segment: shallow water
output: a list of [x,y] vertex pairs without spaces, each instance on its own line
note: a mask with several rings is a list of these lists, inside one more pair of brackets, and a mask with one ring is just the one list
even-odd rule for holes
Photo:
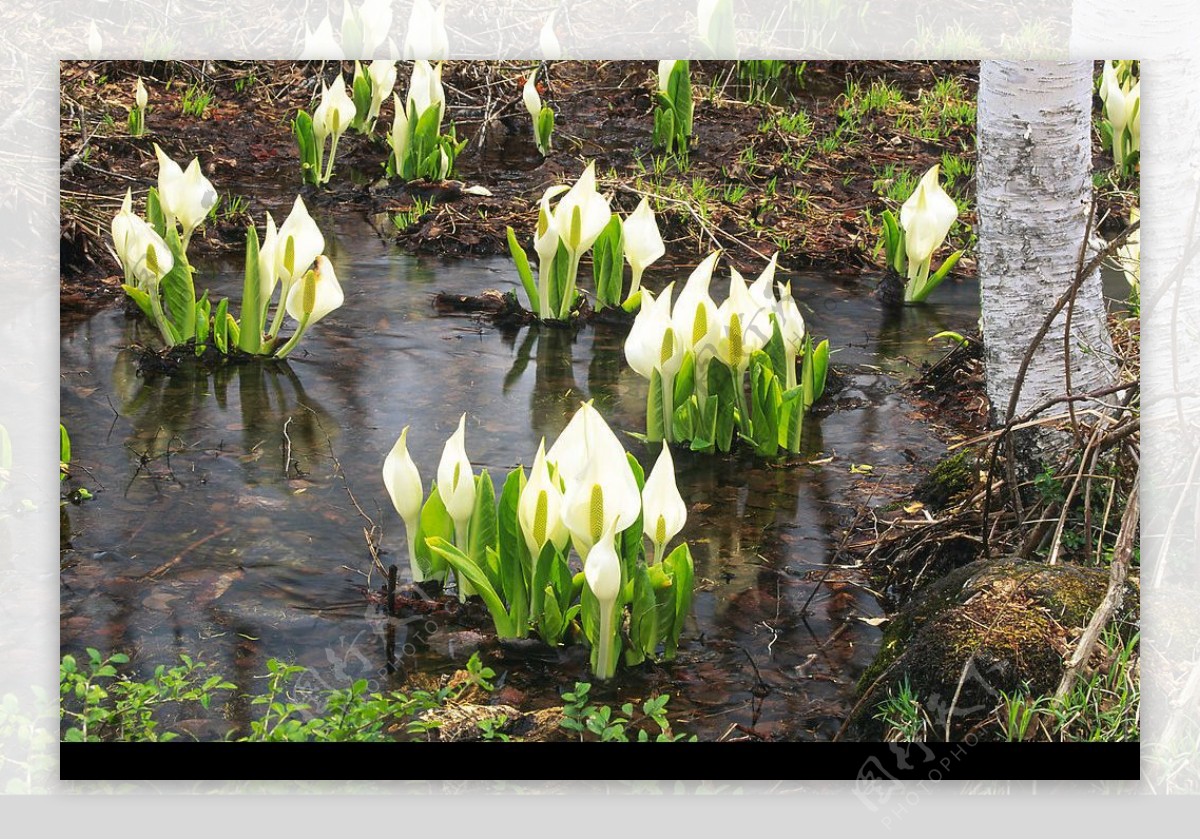
[[[62,327],[62,419],[71,432],[78,479],[96,498],[63,508],[61,642],[64,654],[89,646],[133,654],[132,666],[148,670],[185,652],[241,685],[260,689],[270,656],[308,665],[310,688],[366,677],[381,686],[398,685],[415,671],[440,673],[460,666],[479,643],[480,612],[401,616],[395,623],[395,672],[388,674],[384,616],[369,596],[380,588],[364,540],[365,515],[384,527],[385,562],[407,567],[401,522],[387,501],[379,467],[403,426],[412,425],[407,443],[427,483],[461,412],[467,412],[467,448],[474,464],[500,477],[560,431],[581,400],[592,399],[616,431],[642,427],[647,383],[623,365],[621,329],[600,325],[572,335],[560,330],[501,331],[469,318],[437,317],[430,304],[433,293],[513,288],[517,279],[507,259],[448,262],[408,257],[377,237],[361,216],[315,212],[346,295],[346,305],[311,330],[292,361],[139,379],[129,345],[154,337],[116,308]],[[944,349],[925,340],[940,329],[972,329],[977,316],[977,289],[946,284],[932,304],[885,319],[864,285],[814,274],[781,274],[792,286],[814,336],[831,338],[834,366],[847,377],[831,408],[807,421],[804,454],[783,463],[677,453],[678,484],[691,512],[683,536],[693,545],[698,592],[677,663],[623,672],[598,698],[638,697],[655,687],[672,692],[671,715],[702,738],[718,738],[736,723],[789,739],[830,738],[847,711],[855,682],[877,650],[879,630],[860,620],[882,613],[860,570],[839,568],[812,594],[857,506],[888,499],[888,482],[944,450],[897,391],[898,378]],[[587,673],[582,648],[550,663],[503,651],[485,640],[483,658],[534,704],[546,704]],[[240,265],[205,266],[214,293],[240,295]],[[201,737],[216,737],[244,721],[247,710],[233,706],[228,719],[188,723]],[[634,438],[626,444],[648,468],[653,456]],[[712,286],[723,297],[727,268]],[[666,282],[651,269],[649,286]],[[850,472],[867,463],[871,474]]]

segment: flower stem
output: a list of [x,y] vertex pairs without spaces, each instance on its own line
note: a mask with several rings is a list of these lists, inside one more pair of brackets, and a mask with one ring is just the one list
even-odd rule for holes
[[569,251],[569,257],[567,279],[560,304],[559,319],[568,321],[576,293],[576,279],[581,255]]
[[298,326],[296,331],[291,337],[279,350],[275,355],[276,358],[284,359],[294,348],[307,329],[309,317],[307,314]]
[[[466,556],[474,562],[469,553],[469,518],[461,520],[455,520],[455,545],[462,554]],[[455,572],[455,577],[458,589],[458,595],[460,603],[464,603],[468,596],[477,594],[472,585],[462,576]]]
[[604,680],[611,678],[615,672],[615,659],[612,655],[612,604],[606,604],[600,603],[600,620],[599,639],[596,669],[596,678]]
[[417,531],[416,523],[410,524],[406,522],[405,527],[412,579],[414,583],[420,583],[424,581],[425,577],[417,559],[415,540],[416,531]]
[[331,177],[340,135],[333,134],[329,157],[326,170],[321,180],[321,183],[327,183]]

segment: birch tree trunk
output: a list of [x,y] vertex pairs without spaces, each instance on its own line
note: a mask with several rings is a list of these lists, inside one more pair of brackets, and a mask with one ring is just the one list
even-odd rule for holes
[[[1074,280],[1091,203],[1092,62],[984,61],[981,67],[978,100],[977,196],[979,223],[979,270],[987,387],[994,423],[1003,422],[1022,360],[1050,309]],[[1081,392],[1109,384],[1115,373],[1112,345],[1107,328],[1099,272],[1093,272],[1080,289],[1071,318],[1070,391]],[[1023,381],[1016,411],[1018,415],[1048,397],[1068,392],[1064,340],[1065,310],[1037,349]]]

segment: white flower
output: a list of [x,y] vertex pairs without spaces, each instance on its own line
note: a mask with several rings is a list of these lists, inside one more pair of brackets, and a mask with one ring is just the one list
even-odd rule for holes
[[293,284],[287,297],[286,306],[287,312],[293,319],[310,327],[341,306],[344,301],[344,294],[333,268],[327,257],[322,255],[317,257],[314,268],[306,273],[300,282]]
[[651,563],[661,562],[666,547],[685,525],[687,516],[687,508],[678,490],[670,447],[665,444],[642,490],[643,515],[643,533],[650,540],[655,548]]
[[913,279],[922,268],[927,271],[933,252],[941,245],[958,215],[957,205],[942,188],[938,180],[939,165],[935,164],[925,173],[914,192],[901,207],[900,222],[905,234],[905,244],[908,261],[908,276]]
[[475,504],[476,490],[473,471],[465,450],[465,413],[460,416],[460,421],[456,430],[446,442],[437,471],[438,491],[449,515],[454,520],[456,527],[456,540],[462,538],[458,531],[463,531],[472,514]]
[[415,0],[411,11],[403,48],[403,58],[408,59],[443,60],[449,58],[449,41],[444,22],[445,6],[441,3],[435,11],[428,0]]
[[642,274],[647,267],[663,256],[665,247],[658,228],[653,210],[651,209],[647,198],[643,197],[634,212],[622,221],[625,256],[632,269],[631,295],[639,289]]

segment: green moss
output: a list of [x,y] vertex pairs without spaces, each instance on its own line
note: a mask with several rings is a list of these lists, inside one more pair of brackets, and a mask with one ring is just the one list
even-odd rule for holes
[[[1063,671],[1062,653],[1077,629],[1086,624],[1108,588],[1106,571],[1003,559],[975,561],[945,576],[918,593],[887,627],[878,656],[857,684],[860,694],[871,694],[860,708],[873,711],[887,696],[887,691],[907,678],[914,693],[933,717],[948,710],[957,692],[954,723],[963,728],[984,719],[999,701],[999,692],[1013,692],[1025,686],[1035,695],[1053,691]],[[861,711],[856,722],[864,737],[879,737],[878,724]],[[874,684],[886,672],[886,678]]]
[[934,508],[940,508],[950,499],[971,487],[974,482],[974,466],[969,450],[964,449],[940,461],[914,489],[914,496]]

